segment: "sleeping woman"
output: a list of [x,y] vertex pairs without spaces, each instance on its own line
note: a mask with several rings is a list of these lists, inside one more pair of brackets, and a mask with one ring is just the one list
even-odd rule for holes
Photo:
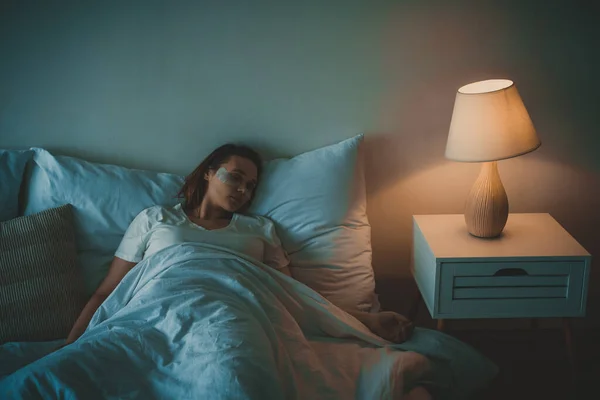
[[[243,214],[253,199],[261,175],[262,163],[260,156],[253,150],[245,146],[226,144],[213,151],[186,179],[178,195],[184,202],[171,208],[156,206],[143,210],[130,224],[117,250],[107,275],[80,314],[68,336],[65,345],[72,343],[82,335],[96,311],[126,275],[136,264],[162,249],[175,244],[187,242],[200,242],[228,248],[260,261],[286,275],[291,277],[288,257],[282,246],[272,222],[264,217]],[[400,315],[392,312],[369,313],[346,310],[374,333],[387,340],[400,343],[408,339],[413,329],[412,323]]]

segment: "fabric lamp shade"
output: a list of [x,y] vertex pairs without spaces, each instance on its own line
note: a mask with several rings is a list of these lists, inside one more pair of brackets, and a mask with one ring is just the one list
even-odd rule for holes
[[533,124],[514,83],[510,80],[500,79],[494,79],[469,84],[459,88],[456,97],[448,137],[445,155],[448,159],[465,162],[485,162],[499,160],[518,156],[532,151],[539,147],[541,143],[537,136]]

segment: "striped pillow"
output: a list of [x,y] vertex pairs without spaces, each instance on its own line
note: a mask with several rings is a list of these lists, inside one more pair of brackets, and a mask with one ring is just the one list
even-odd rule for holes
[[75,321],[85,304],[83,286],[77,265],[75,238],[73,226],[72,206],[68,204],[55,208],[49,209],[33,215],[17,218],[0,223],[0,344],[13,341],[43,341],[66,338]]

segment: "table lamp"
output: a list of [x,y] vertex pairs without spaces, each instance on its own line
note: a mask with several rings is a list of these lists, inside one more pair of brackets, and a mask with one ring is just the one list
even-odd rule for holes
[[513,82],[505,79],[493,79],[468,84],[459,88],[456,97],[448,137],[445,155],[450,160],[465,162],[483,162],[480,174],[473,186],[467,198],[464,215],[467,229],[474,237],[492,238],[500,235],[507,221],[509,209],[508,199],[497,169],[497,161],[522,155],[537,149],[541,144],[529,115]]

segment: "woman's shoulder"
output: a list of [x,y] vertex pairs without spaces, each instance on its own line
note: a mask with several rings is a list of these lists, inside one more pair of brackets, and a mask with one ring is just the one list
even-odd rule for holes
[[280,246],[280,241],[274,221],[265,216],[241,214],[236,214],[238,219],[237,223],[238,229],[250,232],[254,235],[258,235],[264,238],[265,241],[275,246]]
[[236,214],[236,229],[253,233],[254,234],[259,234],[259,235],[269,239],[276,236],[276,230],[274,222],[269,218],[264,216],[243,214]]
[[242,214],[236,214],[236,217],[238,221],[243,221],[247,223],[250,223],[254,225],[267,226],[272,226],[273,222],[268,218],[263,216],[258,215]]
[[157,205],[151,206],[143,210],[139,213],[137,218],[143,218],[153,222],[163,222],[169,220],[174,220],[179,219],[182,212],[181,205],[177,203],[177,205],[169,207],[170,206]]

